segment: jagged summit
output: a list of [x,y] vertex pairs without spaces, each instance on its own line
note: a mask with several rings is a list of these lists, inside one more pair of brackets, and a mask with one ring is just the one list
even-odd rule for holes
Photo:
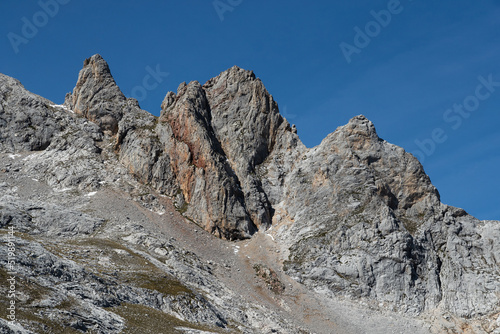
[[[303,301],[304,293],[295,293],[299,287],[315,298],[324,298],[337,306],[337,297],[353,299],[387,311],[396,309],[411,315],[431,316],[449,313],[459,328],[466,322],[494,330],[500,304],[499,254],[500,222],[480,221],[462,210],[441,203],[438,192],[416,158],[402,148],[380,139],[372,122],[362,115],[356,116],[330,134],[316,147],[306,148],[286,119],[280,115],[277,103],[254,73],[234,66],[202,84],[196,81],[180,84],[176,92],[167,92],[158,118],[140,109],[136,101],[125,97],[114,81],[107,63],[97,54],[85,61],[72,94],[68,95],[63,107],[26,91],[16,80],[0,74],[0,163],[0,187],[5,195],[0,195],[0,226],[11,224],[31,236],[53,238],[58,242],[66,238],[99,235],[112,243],[109,267],[140,254],[147,262],[162,272],[174,273],[205,294],[213,305],[201,297],[195,300],[201,308],[185,310],[184,298],[160,296],[155,284],[147,284],[147,291],[129,285],[129,277],[121,277],[122,267],[97,282],[54,255],[51,263],[44,263],[48,250],[26,238],[22,254],[41,254],[22,264],[23,272],[41,285],[52,281],[50,289],[91,301],[73,308],[75,314],[94,314],[101,327],[114,334],[124,322],[111,311],[95,311],[109,297],[107,284],[123,285],[121,292],[112,296],[114,304],[126,302],[144,305],[202,323],[212,321],[224,326],[233,321],[253,329],[245,332],[272,332],[276,327],[286,334],[300,332],[262,316],[262,312],[250,319],[235,313],[233,306],[250,310],[212,285],[214,279],[212,268],[190,257],[189,252],[178,252],[161,235],[165,230],[183,238],[183,245],[205,256],[211,253],[214,240],[245,240],[248,250],[220,241],[224,253],[228,248],[231,258],[222,264],[217,274],[226,275],[232,263],[240,263],[241,274],[251,272],[248,282],[238,275],[237,289],[253,285],[255,271],[273,280],[266,283],[285,291],[275,306],[285,313],[293,309],[292,300]],[[75,284],[64,285],[56,275],[62,269],[72,272],[69,279],[100,287],[98,295],[89,291],[73,293]],[[48,187],[52,195],[70,208],[44,203],[39,193],[28,201],[23,197],[38,187]],[[3,170],[18,170],[28,176],[21,181]],[[262,268],[257,261],[268,261],[278,274]],[[200,228],[217,237],[198,239]],[[293,281],[293,290],[279,284],[279,279]],[[136,250],[122,252],[123,243]],[[35,267],[41,278],[29,274]],[[301,309],[291,317],[304,317]],[[100,201],[91,201],[92,196],[100,196]],[[261,250],[271,244],[270,253]],[[236,290],[244,297],[247,290]],[[332,332],[325,327],[317,332]],[[155,232],[145,231],[146,224]],[[174,216],[180,225],[173,225]]]
[[76,113],[82,115],[100,126],[105,131],[116,133],[118,128],[118,123],[123,116],[124,112],[124,106],[133,103],[128,103],[126,98],[117,85],[113,77],[106,61],[98,54],[84,60],[83,67],[79,74],[77,82],[73,92],[66,95],[65,101],[65,105]]
[[[348,123],[347,126],[360,128],[361,131],[362,132],[366,134],[376,134],[376,132],[374,124],[368,119],[363,115],[359,115],[351,118]],[[363,129],[362,131],[361,129],[362,127]]]
[[94,54],[94,55],[90,57],[85,59],[83,65],[85,67],[90,64],[98,64],[102,65],[104,72],[110,73],[109,67],[107,63],[104,59],[100,54]]
[[261,80],[257,79],[253,71],[243,69],[235,65],[234,66],[224,71],[217,76],[207,81],[204,86],[212,86],[216,82],[222,80],[227,80],[227,83],[229,86],[238,82],[243,82],[249,80]]
[[328,142],[333,138],[337,136],[342,136],[346,138],[352,144],[363,145],[370,143],[370,141],[376,141],[380,140],[376,131],[375,126],[372,122],[363,115],[357,115],[359,116],[352,117],[347,124],[339,127],[336,130],[325,137],[324,141]]

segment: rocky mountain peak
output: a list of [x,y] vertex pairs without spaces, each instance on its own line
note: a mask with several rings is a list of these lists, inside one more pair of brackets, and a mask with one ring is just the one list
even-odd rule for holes
[[[20,282],[36,282],[37,292],[33,297],[33,287],[18,286],[22,295],[32,295],[30,302],[15,304],[26,315],[40,308],[40,323],[49,318],[81,330],[92,328],[104,333],[120,333],[128,321],[114,313],[123,304],[145,306],[192,323],[230,325],[241,333],[304,333],[281,323],[268,327],[270,315],[264,304],[255,306],[240,303],[250,292],[259,304],[263,296],[292,319],[315,313],[326,325],[310,332],[331,333],[331,320],[339,317],[330,310],[343,298],[369,305],[371,314],[395,310],[433,321],[445,314],[447,322],[433,332],[457,332],[473,325],[495,334],[500,328],[498,317],[500,288],[498,269],[500,222],[481,221],[456,208],[441,203],[437,191],[417,159],[402,148],[379,138],[372,122],[360,114],[330,134],[317,146],[309,149],[303,145],[292,126],[280,115],[278,105],[254,73],[234,66],[202,85],[198,82],[182,83],[176,91],[165,94],[160,118],[140,109],[136,100],[126,98],[115,83],[107,63],[97,54],[85,61],[72,94],[68,94],[64,107],[29,92],[16,80],[0,74],[0,227],[16,227],[18,258]],[[258,274],[283,294],[269,299],[263,284],[248,292]],[[194,290],[185,295],[164,280],[170,274]],[[7,242],[2,242],[0,263],[7,268]],[[240,243],[243,247],[206,235],[201,229],[227,241],[249,239]],[[104,248],[105,255],[84,248],[93,245]],[[372,332],[368,325],[347,333]],[[236,295],[222,288],[224,281],[236,290]],[[71,299],[71,312],[58,308]],[[304,309],[304,300],[315,304],[313,309]],[[385,323],[379,333],[386,333],[389,323]],[[6,324],[0,316],[0,332]]]
[[[387,142],[378,136],[374,124],[363,115],[354,117],[346,124],[327,136],[316,150],[330,156],[342,156],[343,164],[358,168],[353,174],[359,176],[362,169],[372,176],[377,188],[378,196],[382,196],[390,207],[399,213],[424,216],[428,207],[439,203],[439,194],[437,190],[432,184],[423,167],[417,159],[402,148]],[[417,225],[423,222],[413,217]],[[361,182],[365,182],[368,178],[364,175]],[[369,188],[364,186],[365,190]]]
[[205,86],[209,86],[214,84],[222,80],[223,81],[230,85],[239,83],[244,82],[248,80],[258,80],[255,75],[253,71],[243,69],[235,65],[219,74],[218,76],[208,80]]
[[126,98],[117,85],[106,62],[98,53],[84,61],[83,67],[79,74],[77,82],[73,92],[66,94],[65,105],[76,113],[82,115],[100,126],[102,130],[113,134],[117,132],[119,120],[123,117],[123,105],[126,104]]
[[[245,172],[250,170],[263,161],[272,150],[276,139],[277,130],[284,119],[279,113],[278,105],[260,80],[256,78],[253,72],[244,70],[235,66],[208,81],[203,86],[210,104],[212,119],[212,125],[216,134],[224,149],[233,158],[240,157],[241,162],[245,161]],[[235,161],[239,159],[231,159]]]
[[352,133],[360,134],[364,135],[368,137],[373,137],[371,136],[376,135],[376,132],[374,124],[363,115],[359,115],[350,119],[347,125],[346,124],[346,128],[352,131]]
[[114,80],[111,74],[108,63],[106,62],[100,54],[96,54],[84,60],[83,69],[89,68],[92,76],[97,82],[112,81],[114,84]]
[[61,129],[58,123],[51,118],[53,111],[53,103],[46,99],[27,91],[19,81],[3,74],[0,74],[0,151],[5,150],[14,152],[23,150],[38,151],[46,149],[50,144],[55,133]]
[[339,140],[338,138],[346,143],[344,144],[355,149],[360,149],[368,151],[373,144],[380,140],[376,131],[374,124],[363,115],[359,115],[350,119],[346,125],[340,126],[337,130],[326,137],[324,141]]

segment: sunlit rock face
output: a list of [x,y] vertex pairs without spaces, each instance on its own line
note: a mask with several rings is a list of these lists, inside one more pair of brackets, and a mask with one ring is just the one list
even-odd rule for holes
[[[126,98],[116,84],[108,65],[100,55],[86,59],[73,92],[67,95],[65,105],[57,105],[26,90],[17,80],[0,74],[0,154],[14,162],[2,161],[0,173],[20,172],[53,190],[57,201],[41,196],[25,200],[18,191],[31,188],[15,178],[6,177],[0,184],[0,227],[13,226],[30,237],[22,240],[20,254],[29,259],[22,263],[23,274],[56,293],[68,294],[71,289],[62,283],[73,280],[96,286],[99,293],[83,289],[78,295],[92,304],[81,302],[75,311],[110,332],[119,332],[124,326],[118,315],[96,308],[120,305],[125,301],[166,311],[193,322],[226,324],[227,319],[235,319],[249,328],[264,328],[234,312],[235,301],[224,300],[219,294],[223,287],[209,288],[214,278],[203,263],[146,234],[133,223],[125,209],[104,220],[94,215],[92,211],[114,212],[115,206],[87,208],[84,200],[98,191],[109,190],[111,195],[135,200],[145,211],[166,213],[160,202],[170,200],[180,214],[209,233],[228,241],[250,239],[258,232],[268,233],[283,251],[277,264],[288,277],[329,298],[344,297],[369,303],[372,307],[405,312],[412,315],[440,311],[464,319],[492,318],[499,310],[500,282],[498,262],[500,255],[500,222],[480,221],[460,209],[442,204],[438,193],[417,159],[403,149],[379,138],[372,122],[360,114],[330,134],[316,147],[306,148],[300,140],[296,128],[280,115],[277,103],[253,72],[233,67],[202,85],[198,82],[182,83],[176,92],[168,92],[161,106],[159,118],[141,109],[136,100]],[[62,250],[49,251],[35,238],[52,238],[56,241],[91,237],[102,230],[117,240],[122,237],[167,258],[159,262],[176,263],[171,273],[188,280],[194,289],[206,290],[217,307],[192,291],[200,312],[188,311],[190,300],[150,294],[115,277],[100,279],[83,266],[58,255]],[[112,284],[124,286],[115,296],[108,290]],[[278,321],[272,320],[277,328],[293,331]],[[39,268],[30,274],[29,268]]]

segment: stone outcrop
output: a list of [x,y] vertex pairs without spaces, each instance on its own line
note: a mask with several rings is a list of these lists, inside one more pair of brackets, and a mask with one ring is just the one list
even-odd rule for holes
[[3,151],[19,151],[23,150],[36,151],[43,150],[49,146],[53,138],[55,133],[61,130],[65,127],[65,122],[53,114],[53,108],[48,100],[31,93],[24,89],[20,82],[7,76],[0,74],[0,126],[2,130],[0,133],[0,146]]
[[265,229],[270,226],[273,210],[262,185],[262,179],[256,171],[281,142],[293,134],[290,126],[279,113],[277,105],[262,83],[252,72],[234,67],[201,86],[198,82],[184,83],[179,86],[177,93],[169,92],[162,103],[162,111],[158,120],[138,109],[126,115],[119,124],[117,143],[121,161],[144,182],[150,184],[167,195],[181,197],[177,201],[179,209],[210,232],[226,239],[248,238],[260,228]]
[[76,113],[85,117],[98,125],[103,131],[107,131],[113,134],[117,132],[118,128],[118,123],[126,112],[135,105],[138,108],[137,102],[132,99],[128,101],[117,85],[110,71],[108,64],[101,56],[97,54],[85,60],[83,68],[79,74],[77,83],[72,93],[67,94],[65,100],[65,105]]
[[217,77],[210,80],[203,86],[206,92],[211,113],[211,123],[214,133],[227,157],[229,163],[239,180],[245,196],[246,207],[254,223],[260,227],[267,228],[271,224],[272,208],[264,191],[260,180],[256,175],[256,169],[268,156],[273,151],[281,124],[285,122],[279,113],[277,104],[259,79],[250,71],[243,70],[235,66]]
[[[378,137],[372,123],[362,116],[357,116],[331,134],[318,146],[306,152],[286,179],[285,201],[282,205],[293,224],[278,233],[280,240],[290,246],[290,256],[285,265],[287,273],[311,287],[349,296],[369,297],[388,306],[414,313],[442,306],[464,317],[479,316],[493,311],[498,305],[498,286],[493,283],[496,269],[480,274],[481,278],[471,279],[468,273],[473,268],[497,268],[498,247],[492,246],[500,231],[498,224],[481,222],[459,209],[440,204],[438,193],[416,158],[394,145],[388,143]],[[462,278],[457,285],[457,276]]]
[[187,85],[181,84],[174,98],[170,93],[162,104],[162,112],[159,122],[159,128],[162,132],[162,137],[166,137],[164,144],[167,149],[167,154],[171,157],[172,167],[177,177],[179,187],[187,204],[186,213],[210,232],[229,239],[243,238],[248,237],[256,230],[254,223],[250,218],[245,206],[244,197],[239,181],[228,162],[220,143],[215,136],[211,123],[210,107],[204,91],[198,82],[192,82]]
[[[161,106],[161,115],[156,117],[141,109],[135,100],[126,98],[115,83],[107,64],[98,54],[86,60],[72,94],[67,94],[64,107],[29,92],[16,80],[0,74],[0,153],[30,153],[16,169],[35,177],[58,191],[96,191],[107,185],[115,185],[117,190],[134,193],[140,203],[152,211],[160,205],[157,196],[167,195],[182,214],[210,233],[227,240],[248,239],[259,230],[269,233],[284,252],[283,272],[311,289],[328,296],[363,300],[378,308],[401,311],[414,315],[438,310],[463,319],[495,316],[500,306],[500,244],[500,221],[479,221],[461,209],[442,204],[438,192],[416,158],[404,150],[379,138],[372,122],[360,114],[330,134],[315,148],[305,148],[296,131],[279,113],[278,105],[253,72],[233,67],[202,85],[196,81],[181,84],[176,93],[168,92]],[[62,238],[93,235],[106,226],[106,221],[78,212],[79,205],[68,208],[34,201],[21,201],[7,194],[0,204],[0,226],[15,225],[21,231],[37,237],[49,237],[47,233]],[[203,310],[193,316],[180,301],[164,300],[154,294],[141,301],[137,287],[125,287],[120,298],[106,295],[105,286],[116,283],[97,280],[80,267],[55,258],[38,246],[27,242],[22,252],[34,252],[50,260],[47,266],[68,268],[79,281],[95,283],[103,294],[119,303],[129,299],[159,309],[185,308],[181,316],[194,321],[219,321],[223,327],[225,319],[239,317],[221,306],[217,310],[200,296],[197,301]],[[99,312],[99,326],[121,329],[120,319],[99,309],[86,307],[84,312]],[[202,265],[195,259],[189,270],[203,276]],[[25,267],[42,268],[45,263],[29,259]],[[118,218],[116,229],[133,227]],[[49,277],[55,285],[61,278]]]

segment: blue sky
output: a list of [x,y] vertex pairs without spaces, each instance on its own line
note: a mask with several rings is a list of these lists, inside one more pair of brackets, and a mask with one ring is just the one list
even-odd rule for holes
[[[72,90],[85,58],[99,52],[108,62],[118,84],[128,97],[142,92],[140,104],[143,109],[158,115],[161,102],[167,91],[176,90],[179,83],[192,80],[205,81],[234,65],[253,70],[278,102],[282,113],[292,123],[296,124],[302,141],[309,147],[319,144],[324,137],[355,115],[364,114],[374,122],[380,137],[404,148],[419,157],[446,204],[462,207],[480,219],[500,219],[499,178],[500,154],[500,88],[493,84],[500,81],[500,0],[456,1],[393,0],[319,1],[307,4],[303,1],[234,0],[148,1],[45,0],[33,1],[3,0],[0,4],[0,72],[18,78],[29,90],[61,104],[66,93]],[[154,89],[145,90],[142,82],[152,68],[161,71]],[[340,44],[358,48],[346,58]],[[470,111],[454,112],[452,106],[465,103]],[[494,83],[479,88],[480,100],[475,92],[485,80]]]

